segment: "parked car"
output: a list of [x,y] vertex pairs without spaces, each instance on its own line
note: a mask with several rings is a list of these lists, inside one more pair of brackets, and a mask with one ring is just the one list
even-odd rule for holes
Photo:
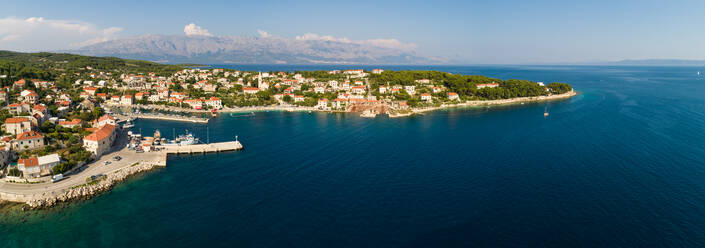
[[60,181],[64,179],[63,174],[59,174],[52,176],[52,177],[51,181],[52,183]]

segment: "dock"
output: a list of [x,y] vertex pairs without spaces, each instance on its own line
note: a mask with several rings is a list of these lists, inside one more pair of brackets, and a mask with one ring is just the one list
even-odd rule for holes
[[166,154],[183,154],[206,153],[222,152],[229,151],[233,151],[243,149],[243,145],[238,141],[231,141],[227,142],[220,142],[216,143],[204,144],[182,145],[184,146],[177,145],[157,146],[160,150]]
[[132,113],[130,114],[114,114],[117,118],[121,120],[132,119],[153,119],[160,120],[179,121],[186,122],[201,123],[206,124],[209,122],[209,118],[192,117],[188,116],[178,115],[153,114],[147,114],[143,113],[137,114]]

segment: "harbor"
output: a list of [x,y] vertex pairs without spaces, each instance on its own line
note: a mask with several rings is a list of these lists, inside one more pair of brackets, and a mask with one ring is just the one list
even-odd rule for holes
[[38,208],[51,206],[57,203],[78,199],[86,199],[105,191],[109,190],[116,184],[135,174],[153,170],[153,169],[167,166],[167,159],[169,155],[187,154],[201,154],[242,150],[243,146],[237,139],[230,141],[207,143],[203,143],[191,134],[179,135],[173,140],[161,139],[158,130],[153,137],[144,137],[140,134],[136,134],[129,131],[123,131],[112,150],[94,161],[79,168],[71,173],[64,175],[63,180],[55,182],[48,178],[30,183],[24,182],[18,182],[0,181],[0,200],[4,201],[24,203],[31,208]]

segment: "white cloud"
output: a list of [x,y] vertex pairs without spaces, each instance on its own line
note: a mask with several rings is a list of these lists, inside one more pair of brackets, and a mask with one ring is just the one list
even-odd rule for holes
[[391,48],[410,51],[416,49],[416,45],[412,43],[403,43],[395,39],[380,39],[358,40],[351,40],[345,37],[341,38],[337,38],[330,35],[321,35],[313,33],[307,33],[303,35],[294,37],[297,40],[313,40],[330,41],[337,42],[358,44],[363,45],[367,45],[385,48]]
[[260,36],[260,37],[264,38],[268,38],[272,36],[271,34],[263,30],[258,29],[257,31]]
[[113,27],[102,29],[93,24],[79,21],[46,19],[42,17],[32,17],[24,19],[15,17],[0,18],[0,49],[23,51],[42,51],[74,48],[90,44],[115,38],[117,33],[123,28]]
[[208,30],[196,25],[197,24],[191,23],[184,27],[184,33],[188,36],[213,36]]

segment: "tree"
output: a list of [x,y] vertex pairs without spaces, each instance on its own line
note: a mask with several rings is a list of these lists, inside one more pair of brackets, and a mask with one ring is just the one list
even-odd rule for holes
[[546,87],[550,89],[552,94],[553,93],[556,94],[560,94],[568,92],[572,90],[572,88],[570,85],[563,83],[555,82],[547,85]]
[[97,106],[95,107],[94,107],[92,112],[93,116],[93,119],[97,119],[104,115],[104,111],[101,107]]
[[289,95],[284,95],[282,99],[284,102],[291,103],[293,102],[293,98]]

